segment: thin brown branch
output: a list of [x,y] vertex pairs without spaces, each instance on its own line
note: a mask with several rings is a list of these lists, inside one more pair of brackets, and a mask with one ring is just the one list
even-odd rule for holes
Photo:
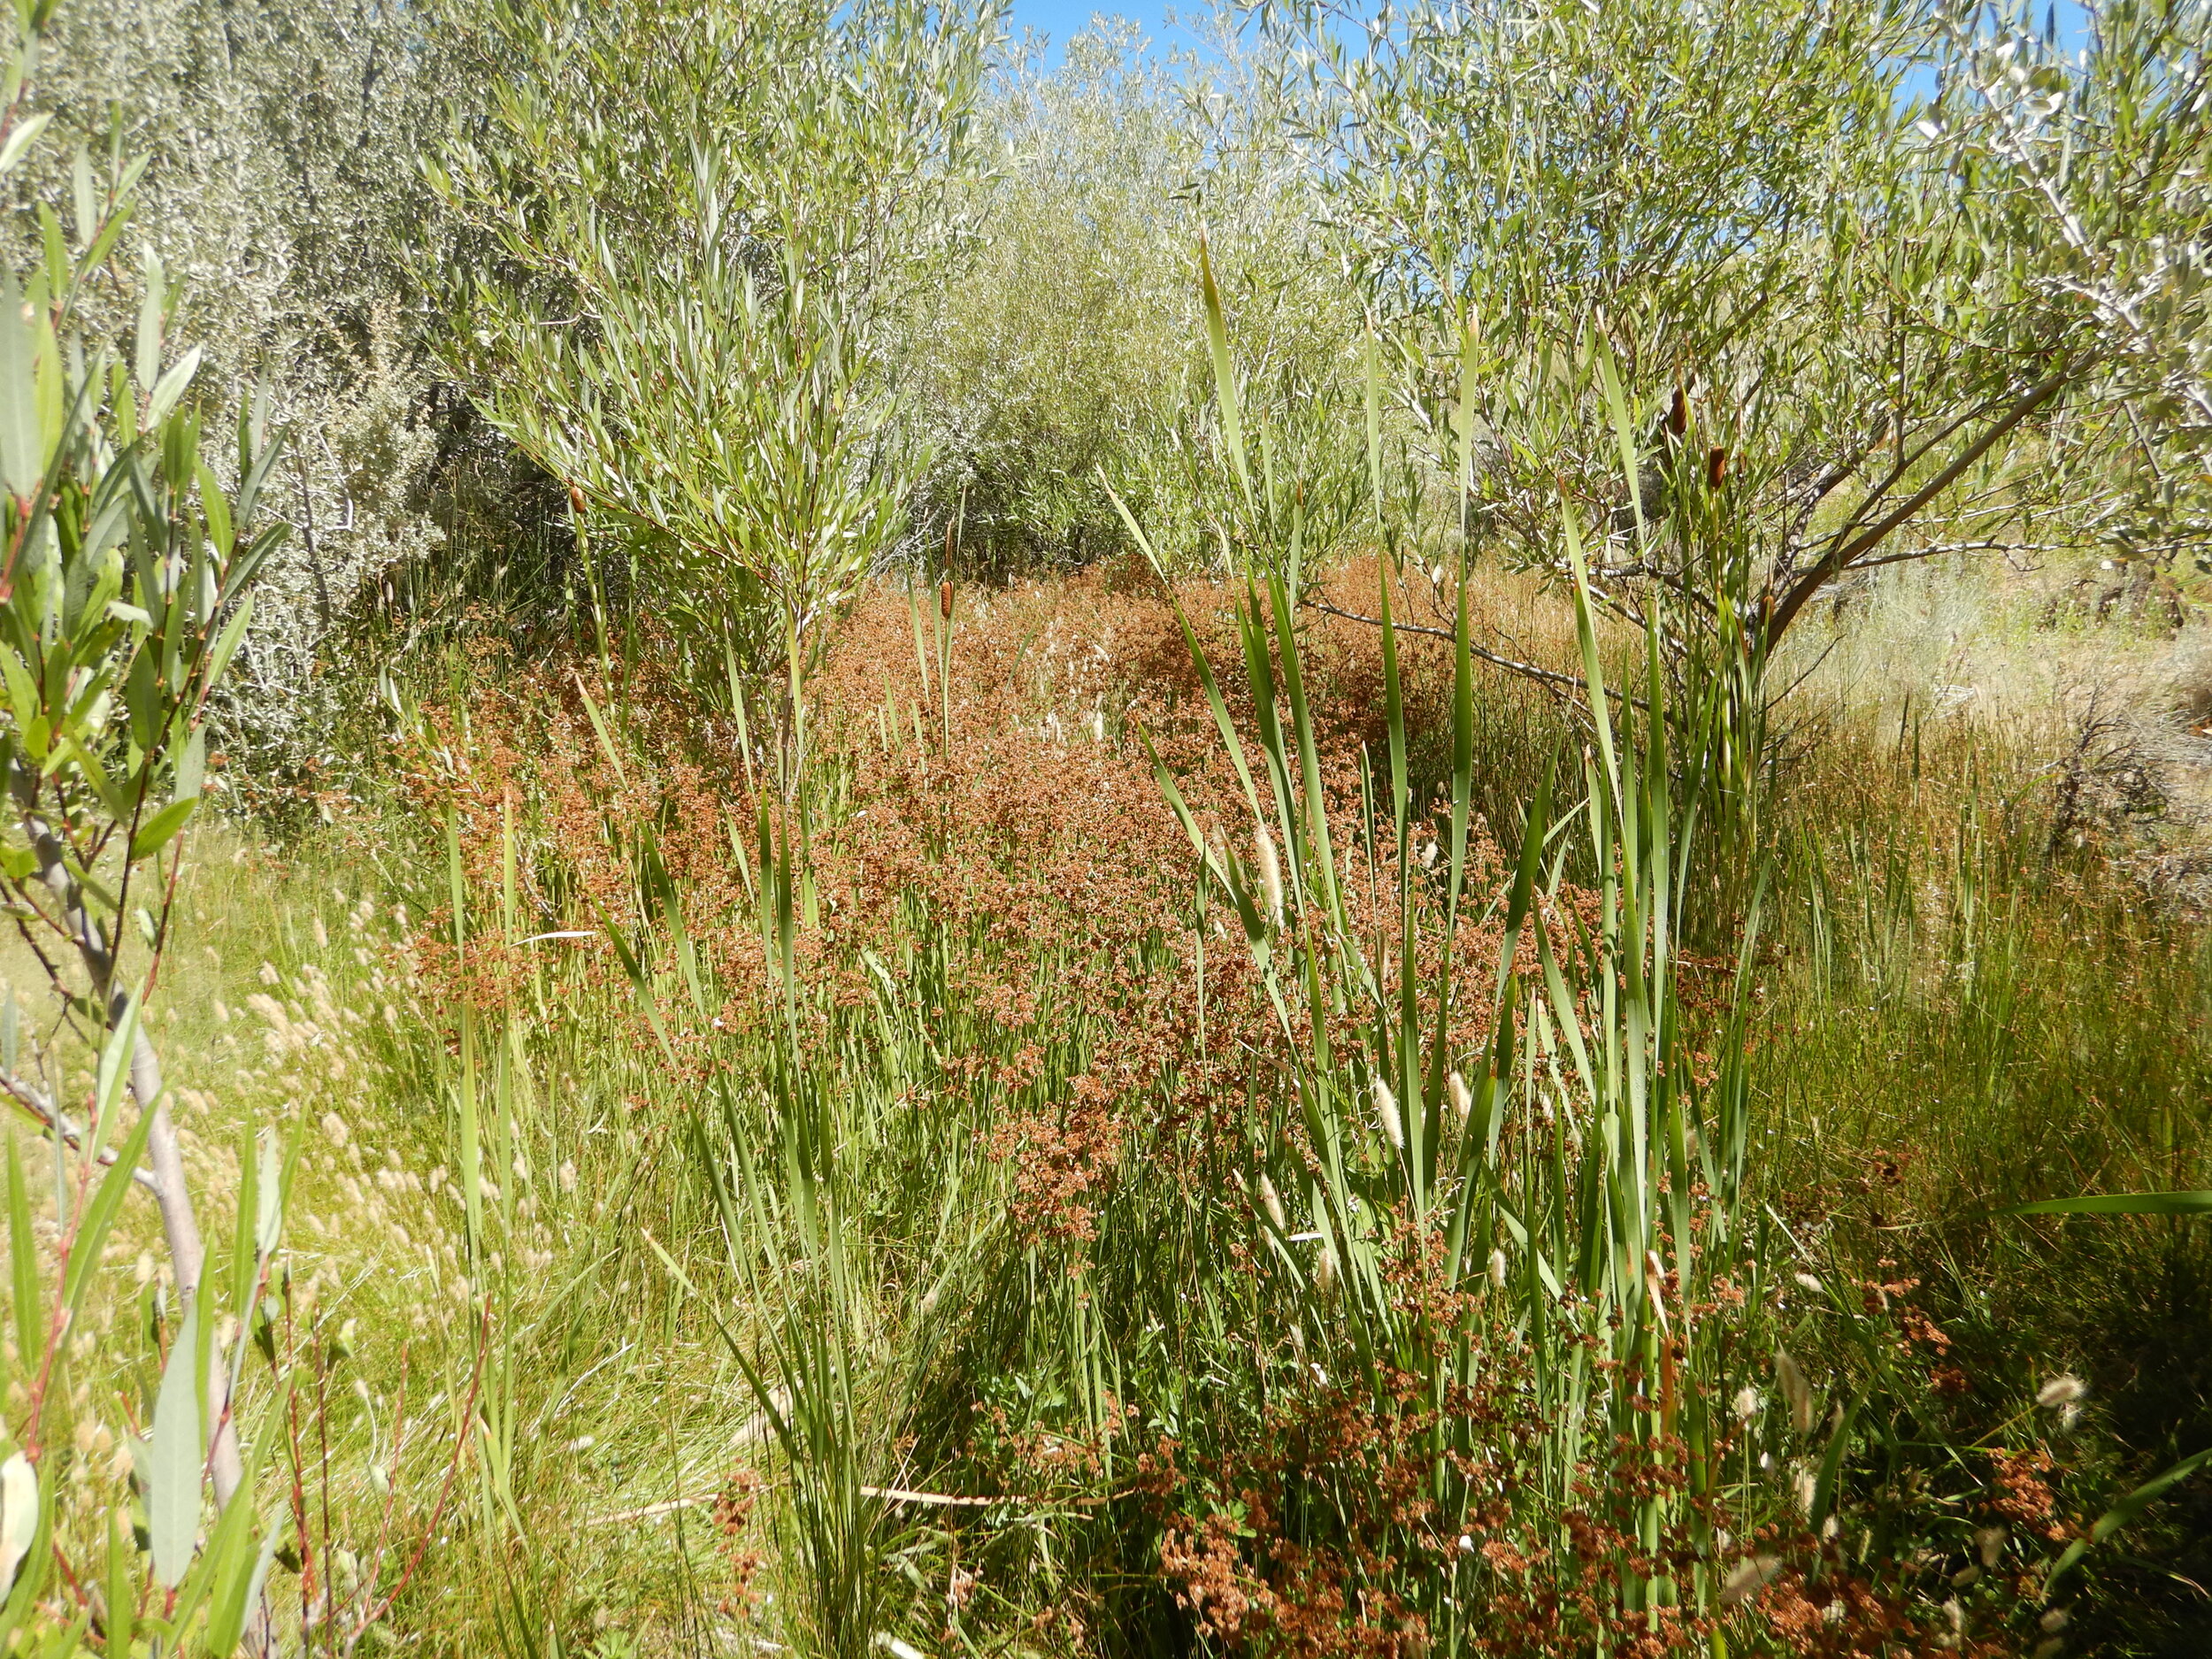
[[[1555,692],[1579,696],[1587,691],[1586,683],[1579,678],[1515,659],[1490,650],[1470,639],[1468,644],[1471,654],[1483,661],[1540,683]],[[1348,611],[1319,600],[1304,600],[1302,605],[1340,618],[1379,627],[1383,626],[1380,619]],[[1397,631],[1455,642],[1456,635],[1451,631],[1393,619],[1392,626]],[[1606,695],[1617,701],[1624,699],[1639,710],[1649,710],[1645,699],[1606,687]]]
[[1966,472],[2022,422],[2055,396],[2075,376],[2071,365],[2055,371],[2021,396],[2003,417],[1990,426],[1931,480],[1880,520],[1827,556],[1793,587],[1769,612],[1764,621],[1763,644],[1771,648],[1813,595],[1910,518]]
[[[65,1115],[35,1087],[10,1073],[0,1071],[0,1091],[37,1120],[50,1133],[58,1133],[66,1146],[81,1154],[85,1148],[85,1128]],[[133,1171],[133,1179],[151,1191],[159,1192],[153,1171],[142,1166]],[[113,1147],[102,1147],[95,1161],[104,1166],[113,1166],[119,1156]]]

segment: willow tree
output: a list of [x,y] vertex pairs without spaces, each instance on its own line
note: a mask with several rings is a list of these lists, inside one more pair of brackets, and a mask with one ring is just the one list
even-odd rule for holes
[[2090,9],[2078,50],[2015,5],[1927,8],[1885,0],[1792,0],[1755,9],[1657,0],[1590,8],[1562,0],[1455,0],[1332,30],[1323,9],[1284,16],[1341,98],[1333,188],[1377,307],[1403,351],[1405,396],[1457,502],[1466,549],[1564,577],[1566,513],[1610,529],[1591,562],[1600,599],[1636,619],[1663,608],[1677,718],[1699,729],[1678,750],[1727,865],[1759,841],[1757,802],[1770,759],[1769,662],[1786,634],[1834,584],[1885,565],[1944,553],[2111,542],[2129,556],[2172,557],[2200,542],[2204,419],[2205,71],[2212,12],[2196,0],[2122,0]]
[[567,487],[574,511],[595,536],[606,526],[636,553],[646,601],[695,643],[780,653],[794,691],[853,582],[892,541],[918,459],[894,442],[883,335],[902,295],[946,242],[941,212],[946,185],[965,164],[967,127],[996,12],[965,0],[937,8],[909,0],[699,6],[663,0],[505,0],[461,24],[460,42],[489,89],[479,111],[457,118],[430,177],[457,218],[456,264],[444,276],[450,363],[489,419]]

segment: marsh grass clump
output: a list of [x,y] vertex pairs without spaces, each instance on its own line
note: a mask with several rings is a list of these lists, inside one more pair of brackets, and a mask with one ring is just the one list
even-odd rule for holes
[[[311,280],[258,269],[196,311],[169,280],[214,194],[137,169],[128,118],[79,157],[82,75],[37,78],[53,6],[23,0],[0,161],[29,203],[0,287],[0,735],[10,781],[1,972],[0,1648],[43,1654],[801,1655],[801,1659],[1493,1659],[2192,1654],[2205,1647],[2212,1295],[2199,559],[2205,547],[2206,8],[2101,4],[2063,24],[2016,10],[1445,4],[1371,19],[1304,6],[1213,19],[1210,54],[1167,60],[1102,24],[1052,67],[990,7],[465,0],[360,18],[345,104],[259,109],[211,149],[164,130],[155,166],[293,134],[303,199],[234,243],[327,250]],[[237,421],[190,319],[397,287],[420,298],[335,320],[364,394],[328,416],[283,361]],[[211,108],[335,26],[309,3],[240,24],[230,80],[148,88],[159,111]],[[195,7],[158,1],[66,40],[212,40]],[[421,160],[346,197],[318,142],[391,111],[355,161]],[[317,227],[379,224],[409,203],[406,232],[339,248]]]

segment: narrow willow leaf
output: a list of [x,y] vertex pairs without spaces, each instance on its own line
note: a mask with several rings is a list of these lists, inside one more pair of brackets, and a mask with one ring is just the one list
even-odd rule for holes
[[2053,1566],[2046,1586],[2053,1584],[2083,1558],[2093,1545],[2101,1543],[2140,1517],[2165,1492],[2212,1463],[2212,1448],[2208,1448],[2181,1461],[2118,1501],[2093,1524],[2087,1536],[2075,1539]]
[[1211,263],[1209,245],[1202,230],[1199,241],[1202,292],[1221,419],[1223,443],[1248,506],[1253,502],[1253,490],[1241,426],[1237,386],[1227,336],[1224,307]]
[[186,825],[198,804],[198,798],[195,795],[175,800],[155,813],[132,839],[127,856],[134,863],[151,857],[161,850]]
[[205,1455],[201,1418],[200,1385],[196,1375],[198,1350],[199,1296],[193,1297],[173,1344],[156,1402],[147,1477],[147,1503],[153,1574],[165,1587],[173,1590],[180,1585],[190,1566],[200,1517],[202,1479]]
[[10,133],[4,145],[0,145],[0,177],[11,173],[51,119],[51,111],[40,111],[19,121]]
[[[134,342],[133,369],[136,383],[142,392],[154,386],[159,378],[166,280],[160,256],[150,250],[146,252],[141,304]],[[149,428],[157,423],[150,419]]]
[[36,395],[35,336],[27,306],[12,273],[0,272],[0,480],[14,496],[27,500],[39,492],[43,434]]
[[26,1184],[14,1137],[7,1137],[7,1174],[10,1221],[10,1260],[14,1317],[19,1353],[19,1361],[26,1374],[35,1374],[43,1362],[46,1350],[47,1326],[39,1304],[38,1259],[40,1246],[34,1231]]
[[202,347],[195,346],[165,373],[155,385],[150,397],[145,423],[150,429],[161,424],[176,406],[196,373],[204,356]]
[[2212,1212],[2212,1190],[2179,1191],[2109,1194],[2090,1194],[2035,1202],[1999,1210],[2000,1214],[2020,1216],[2046,1214],[2144,1215],[2174,1216]]

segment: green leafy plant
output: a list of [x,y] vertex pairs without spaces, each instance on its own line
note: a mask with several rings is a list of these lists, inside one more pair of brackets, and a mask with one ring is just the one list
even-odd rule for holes
[[[958,169],[990,14],[965,5],[938,11],[901,0],[860,6],[683,7],[644,0],[611,8],[526,0],[486,10],[475,49],[498,90],[485,120],[459,119],[431,176],[465,232],[458,252],[487,255],[440,274],[453,312],[447,351],[488,418],[570,489],[578,532],[635,554],[644,603],[700,638],[699,665],[708,683],[722,673],[725,649],[784,664],[795,718],[799,684],[857,579],[891,549],[920,459],[895,443],[879,336],[898,291],[928,264],[933,204]],[[653,140],[672,120],[683,136],[663,148]]]
[[[247,590],[285,530],[256,528],[256,507],[276,451],[250,404],[240,419],[234,482],[226,489],[204,454],[199,411],[184,401],[201,354],[166,354],[163,322],[174,299],[157,261],[150,261],[134,349],[127,359],[79,332],[81,296],[111,274],[140,171],[117,147],[102,171],[79,154],[71,226],[47,203],[35,210],[46,257],[37,270],[0,275],[0,725],[12,813],[0,858],[12,921],[46,972],[73,1041],[99,1057],[96,1083],[81,1117],[67,1110],[58,1078],[39,1073],[64,1056],[58,1043],[24,1055],[10,1003],[0,1088],[43,1127],[52,1151],[60,1233],[51,1297],[43,1294],[20,1164],[10,1146],[11,1245],[17,1344],[31,1383],[4,1527],[22,1542],[25,1503],[37,1506],[39,1548],[16,1550],[7,1623],[20,1626],[50,1582],[52,1480],[42,1478],[48,1381],[125,1195],[142,1184],[159,1207],[183,1317],[166,1365],[144,1469],[154,1599],[143,1604],[129,1529],[110,1527],[106,1651],[129,1652],[134,1609],[156,1644],[227,1654],[253,1624],[277,1535],[255,1515],[250,1484],[262,1447],[243,1448],[235,1401],[247,1345],[219,1354],[207,1296],[219,1286],[242,1319],[259,1304],[280,1230],[287,1164],[249,1141],[228,1275],[211,1269],[143,1010],[162,964],[184,833],[208,787],[203,718],[251,615]],[[4,163],[14,165],[44,124],[21,108],[25,69],[52,8],[23,8],[12,55]],[[218,1518],[200,1548],[203,1476],[211,1479]],[[127,1089],[137,1109],[127,1131],[119,1107]]]

